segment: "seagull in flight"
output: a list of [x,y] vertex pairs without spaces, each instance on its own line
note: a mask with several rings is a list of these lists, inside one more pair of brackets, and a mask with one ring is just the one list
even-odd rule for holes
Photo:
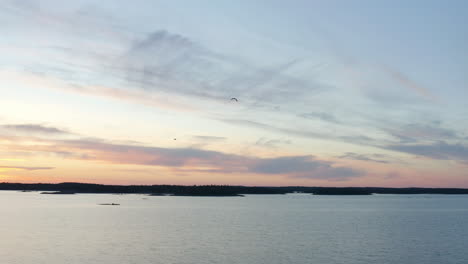
[[233,97],[234,98],[229,99],[232,101],[234,101],[238,102],[238,99]]

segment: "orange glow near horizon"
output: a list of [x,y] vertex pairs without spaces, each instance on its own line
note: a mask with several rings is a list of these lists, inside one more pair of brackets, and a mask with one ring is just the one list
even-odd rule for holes
[[157,184],[172,184],[189,185],[214,184],[264,186],[333,186],[342,187],[349,186],[402,187],[468,187],[462,172],[454,173],[442,180],[439,173],[444,173],[444,170],[433,172],[412,169],[385,164],[380,164],[358,161],[354,163],[354,167],[365,168],[367,175],[346,180],[333,181],[322,179],[295,178],[285,174],[276,174],[272,175],[249,173],[243,173],[203,172],[207,168],[189,166],[179,167],[168,167],[126,164],[113,164],[102,161],[73,160],[53,158],[48,160],[41,159],[35,160],[34,165],[43,162],[56,165],[54,169],[40,170],[27,170],[19,168],[0,168],[2,175],[1,181],[30,183],[37,182],[49,183],[72,182],[125,185],[138,184],[148,185]]
[[[411,160],[411,167],[404,163],[382,163],[363,160],[346,160],[328,156],[315,156],[314,160],[330,164],[336,168],[342,167],[355,168],[366,172],[366,174],[358,177],[351,177],[344,180],[322,179],[317,175],[309,178],[294,176],[294,173],[257,173],[246,170],[249,163],[263,162],[256,157],[238,155],[224,157],[217,162],[204,160],[199,158],[184,158],[178,166],[171,165],[171,157],[164,157],[160,152],[159,148],[141,148],[130,145],[108,144],[97,141],[96,146],[84,146],[76,145],[71,141],[50,141],[25,137],[16,142],[14,139],[7,145],[9,150],[14,149],[36,155],[29,155],[27,159],[18,157],[0,158],[4,163],[0,164],[0,172],[9,174],[1,176],[3,181],[14,182],[48,182],[52,183],[67,182],[78,182],[108,184],[122,184],[126,185],[137,184],[179,184],[184,185],[215,184],[265,186],[290,186],[294,185],[309,186],[345,186],[430,187],[468,187],[464,179],[465,175],[459,169],[443,179],[441,175],[447,173],[447,162],[443,161],[436,162],[426,159],[419,159]],[[257,155],[273,158],[280,157],[295,156],[293,151],[268,149],[258,149]],[[178,151],[176,149],[164,148],[162,152]],[[215,153],[218,148],[213,146],[209,149]],[[396,157],[404,160],[404,156]],[[227,157],[234,160],[225,160]],[[228,172],[232,169],[239,170]]]

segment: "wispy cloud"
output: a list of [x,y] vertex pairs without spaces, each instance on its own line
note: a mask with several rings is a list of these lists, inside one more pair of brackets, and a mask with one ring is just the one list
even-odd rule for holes
[[389,163],[389,161],[383,159],[381,159],[385,157],[385,155],[379,154],[373,153],[375,154],[360,154],[352,152],[347,152],[340,156],[338,156],[338,158],[343,159],[360,160],[364,161],[368,161],[382,163]]
[[[67,51],[68,57],[58,56],[60,63],[54,66],[46,64],[23,65],[32,83],[41,78],[43,82],[54,83],[53,88],[87,95],[105,97],[139,103],[155,107],[191,110],[196,108],[191,100],[195,98],[220,102],[236,97],[242,101],[243,107],[271,107],[286,102],[301,101],[306,95],[323,90],[324,86],[313,80],[300,77],[293,69],[302,62],[296,59],[290,59],[276,65],[258,65],[254,62],[241,58],[241,55],[228,55],[214,51],[182,35],[162,30],[158,30],[141,37],[129,45],[124,53],[114,50],[114,54],[107,54],[113,50],[103,47],[100,51],[106,54],[95,54],[83,56],[83,52],[71,47],[54,47],[55,52]],[[66,61],[71,55],[75,58],[94,57],[91,66],[81,67],[74,61]],[[83,79],[81,73],[85,73],[87,77]],[[116,83],[123,87],[115,87]]]
[[443,140],[453,140],[460,139],[456,131],[445,127],[441,127],[439,123],[433,123],[427,123],[423,124],[417,123],[413,123],[402,125],[398,127],[385,128],[384,130],[393,136],[399,139],[403,143],[415,143],[426,140],[438,141]]
[[[339,36],[335,36],[332,32],[321,28],[315,27],[315,31],[325,42],[328,49],[342,66],[342,71],[348,76],[352,85],[365,90],[365,95],[367,98],[377,102],[392,105],[399,104],[414,104],[415,101],[409,98],[408,95],[416,95],[421,98],[434,102],[440,101],[429,88],[416,81],[407,74],[396,67],[389,66],[383,63],[371,64],[360,57],[352,53],[345,45],[346,41],[340,40]],[[397,85],[402,90],[396,89],[389,87]],[[391,86],[388,84],[389,80],[392,84]],[[381,78],[376,78],[377,75]]]
[[140,104],[152,107],[172,110],[177,111],[188,112],[197,111],[197,107],[196,107],[185,100],[181,100],[181,98],[170,97],[170,98],[166,95],[159,93],[147,93],[142,91],[136,90],[127,90],[116,88],[100,86],[87,86],[75,85],[72,87],[67,88],[67,91],[71,91],[76,92],[81,94],[107,98],[134,103]]
[[292,143],[292,141],[288,139],[269,139],[264,137],[260,137],[255,143],[255,145],[270,148],[276,148],[280,145],[288,145]]
[[[364,171],[354,169],[350,167],[343,167],[331,162],[318,159],[312,156],[283,156],[271,158],[254,157],[193,148],[166,148],[136,144],[111,142],[101,139],[41,139],[41,144],[34,143],[34,137],[26,140],[30,144],[25,144],[24,138],[17,138],[17,150],[36,153],[43,155],[49,153],[53,154],[64,153],[61,158],[101,161],[113,164],[128,164],[165,167],[177,169],[220,173],[279,175],[286,177],[294,177],[330,180],[342,180],[365,175]],[[24,167],[24,169],[46,169],[50,167]],[[15,143],[14,139],[10,139],[10,145]]]
[[230,154],[215,151],[211,151],[189,148],[173,148],[175,149],[115,144],[79,140],[81,141],[72,141],[62,142],[63,145],[77,149],[81,151],[90,152],[95,159],[102,160],[114,163],[120,163],[136,164],[154,166],[179,167],[204,167],[204,170],[212,170],[216,172],[237,173],[253,173],[262,174],[283,175],[289,177],[314,178],[318,179],[343,180],[353,177],[363,176],[365,172],[347,167],[341,167],[329,162],[316,159],[312,156],[289,156],[273,158],[263,158]]
[[227,139],[227,137],[215,136],[198,135],[194,135],[192,136],[191,137],[191,148],[194,148],[201,149],[209,145],[225,142]]
[[256,128],[265,130],[270,131],[288,134],[291,134],[297,136],[313,138],[321,138],[325,136],[321,133],[317,133],[312,131],[306,131],[297,129],[285,128],[279,127],[265,123],[250,120],[240,119],[220,119],[220,121],[230,124]]
[[309,113],[305,113],[299,114],[300,117],[308,119],[317,119],[328,122],[335,123],[340,123],[334,115],[330,113],[324,112],[307,112]]
[[27,133],[40,134],[59,135],[70,134],[68,131],[54,127],[46,126],[39,124],[8,124],[6,125],[0,125],[0,129],[10,130],[11,131]]
[[97,38],[92,38],[97,36],[119,40],[126,39],[125,34],[122,33],[123,28],[116,26],[114,17],[105,11],[105,9],[99,8],[95,5],[85,5],[77,3],[74,5],[69,5],[69,8],[63,9],[59,12],[46,8],[47,3],[43,4],[36,1],[23,1],[7,0],[0,3],[0,11],[7,17],[16,23],[11,24],[18,27],[27,26],[34,28],[46,27],[47,29],[40,32],[45,35],[55,32],[61,34],[71,33],[68,35],[72,38],[81,37],[81,43],[90,44],[86,40],[92,39],[95,45],[100,40]]
[[242,98],[244,103],[276,103],[286,99],[299,98],[305,91],[309,92],[320,87],[317,84],[294,76],[291,71],[300,61],[292,59],[282,64],[260,67],[251,62],[244,60],[239,57],[230,56],[213,51],[181,35],[163,30],[159,30],[149,34],[140,41],[135,42],[123,57],[123,68],[127,80],[147,90],[161,90],[188,95],[217,100],[224,100],[233,96]]
[[429,144],[399,144],[391,145],[387,146],[387,149],[416,155],[423,156],[435,159],[446,160],[468,161],[468,146],[461,144],[451,144],[441,141],[435,143]]
[[259,160],[251,169],[254,172],[268,174],[289,174],[291,177],[304,178],[325,179],[330,180],[346,180],[350,178],[357,177],[365,175],[364,171],[354,169],[347,167],[333,167],[332,164],[327,162],[316,160],[311,156],[295,156],[293,157],[282,157]]
[[423,97],[432,101],[437,101],[437,99],[429,89],[425,87],[413,80],[405,74],[392,68],[388,66],[382,66],[383,70],[396,82],[400,85],[418,94]]
[[0,78],[8,79],[10,82],[14,82],[20,85],[27,85],[37,88],[58,90],[58,91],[108,99],[144,105],[157,108],[181,112],[188,112],[197,111],[197,107],[191,104],[189,100],[180,97],[172,96],[168,96],[167,94],[155,92],[150,93],[136,89],[126,89],[103,86],[95,86],[72,83],[68,82],[68,81],[46,73],[23,72],[0,70]]
[[291,136],[291,135],[296,136],[313,139],[323,139],[336,141],[356,144],[371,145],[375,143],[373,138],[364,135],[336,134],[329,133],[323,132],[317,132],[309,130],[297,128],[292,128],[280,127],[272,125],[265,123],[255,121],[240,119],[220,119],[220,121],[231,124],[249,127],[280,133]]
[[[364,145],[377,148],[419,155],[437,159],[465,161],[468,160],[468,148],[462,144],[449,144],[444,142],[443,139],[454,140],[462,140],[455,131],[445,128],[440,127],[436,124],[432,125],[411,124],[400,130],[396,129],[382,129],[399,140],[398,141],[392,140],[377,139],[364,135],[336,135],[304,130],[289,128],[278,127],[271,125],[254,121],[246,120],[229,120],[221,120],[221,121],[237,125],[247,126],[260,129],[284,134],[297,136],[314,139],[323,139],[360,145]],[[403,161],[392,159],[393,161],[387,156],[383,156],[380,154],[374,154],[368,155],[348,152],[338,158],[372,161],[382,163],[388,163],[395,161],[402,163]],[[433,142],[429,144],[423,142]]]
[[54,169],[54,167],[33,167],[15,166],[0,166],[0,169],[17,170],[26,170],[30,171],[39,170],[47,170]]
[[213,142],[224,141],[228,139],[226,137],[214,136],[199,135],[195,135],[192,137],[196,140],[203,141]]

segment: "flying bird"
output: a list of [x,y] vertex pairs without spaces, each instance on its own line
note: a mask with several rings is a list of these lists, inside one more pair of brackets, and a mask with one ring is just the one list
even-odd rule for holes
[[234,101],[238,102],[238,99],[233,97],[234,98],[229,99],[232,101]]

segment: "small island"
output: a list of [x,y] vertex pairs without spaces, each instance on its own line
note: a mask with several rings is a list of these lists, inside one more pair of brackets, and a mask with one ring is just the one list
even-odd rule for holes
[[53,191],[49,192],[45,191],[46,192],[41,192],[41,194],[52,194],[56,195],[54,194],[65,195],[71,195],[75,194],[75,192],[69,191]]

